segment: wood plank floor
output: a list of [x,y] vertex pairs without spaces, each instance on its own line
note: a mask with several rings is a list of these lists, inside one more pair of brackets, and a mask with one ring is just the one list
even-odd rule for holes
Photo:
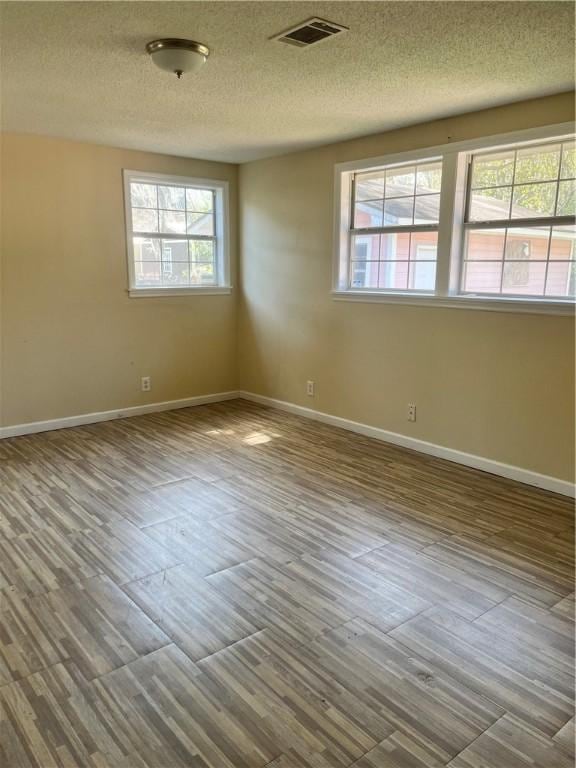
[[252,404],[236,401],[2,441],[0,452],[0,767],[11,768],[568,768],[574,765],[573,505],[568,499]]

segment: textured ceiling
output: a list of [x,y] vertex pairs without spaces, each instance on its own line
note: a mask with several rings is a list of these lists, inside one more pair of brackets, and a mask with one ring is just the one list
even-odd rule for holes
[[[110,145],[226,161],[240,162],[496,105],[572,89],[574,78],[574,11],[572,2],[404,2],[2,2],[1,63],[2,129],[52,135]],[[143,49],[147,40],[171,36],[191,38],[209,45],[214,52],[201,71],[180,81],[155,67]],[[309,49],[299,49],[268,38],[312,16],[319,16],[350,27],[350,31]]]

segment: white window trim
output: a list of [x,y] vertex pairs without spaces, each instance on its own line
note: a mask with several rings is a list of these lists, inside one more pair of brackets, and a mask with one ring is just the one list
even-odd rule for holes
[[[230,294],[232,290],[230,271],[229,206],[229,182],[225,180],[199,178],[123,169],[128,278],[128,294],[131,298],[154,297],[168,297],[198,295],[215,295]],[[137,181],[191,186],[206,189],[212,189],[216,194],[216,207],[215,226],[217,273],[220,277],[217,286],[184,286],[176,288],[139,287],[135,286],[131,196],[129,183]]]
[[[574,135],[575,122],[567,122],[542,127],[429,147],[398,153],[336,164],[334,171],[334,236],[332,297],[340,301],[388,303],[393,304],[543,314],[574,315],[575,305],[573,300],[551,300],[535,298],[463,295],[459,293],[460,271],[464,238],[464,221],[466,190],[467,153],[483,149],[493,149],[516,143],[541,141],[550,138],[558,138]],[[443,162],[440,204],[440,220],[438,230],[437,284],[435,293],[351,289],[340,283],[340,275],[346,273],[342,268],[349,260],[349,231],[352,176],[356,173],[440,156]]]

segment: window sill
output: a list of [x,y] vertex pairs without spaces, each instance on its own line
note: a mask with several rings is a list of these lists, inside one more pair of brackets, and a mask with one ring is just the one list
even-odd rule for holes
[[129,297],[134,298],[153,297],[151,298],[164,297],[172,297],[196,295],[220,295],[231,294],[232,290],[232,286],[198,286],[199,287],[168,288],[164,289],[152,288],[132,288],[128,290]]
[[474,309],[488,311],[574,316],[576,304],[571,301],[544,301],[509,298],[495,298],[464,296],[438,296],[431,294],[389,293],[362,291],[340,291],[336,290],[331,292],[334,300],[343,301],[375,303],[385,303],[401,305],[450,308],[457,309]]

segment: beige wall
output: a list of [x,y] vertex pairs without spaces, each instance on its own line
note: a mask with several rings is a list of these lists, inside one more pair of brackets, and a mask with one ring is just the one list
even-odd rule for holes
[[[242,286],[239,314],[240,362],[240,388],[567,480],[574,476],[574,324],[570,318],[562,317],[333,301],[330,296],[332,247],[333,175],[335,163],[570,120],[574,117],[574,99],[567,94],[471,114],[242,166],[240,171]],[[406,403],[417,403],[417,423],[406,422]],[[305,395],[306,379],[316,380],[317,393],[313,400]]]
[[[4,426],[231,390],[236,386],[236,295],[129,299],[127,293],[127,278],[122,168],[229,180],[231,184],[232,254],[235,266],[237,166],[108,148],[42,137],[5,134],[2,138],[2,271],[1,338],[1,422]],[[140,392],[140,376],[151,375],[153,388],[149,394]]]

